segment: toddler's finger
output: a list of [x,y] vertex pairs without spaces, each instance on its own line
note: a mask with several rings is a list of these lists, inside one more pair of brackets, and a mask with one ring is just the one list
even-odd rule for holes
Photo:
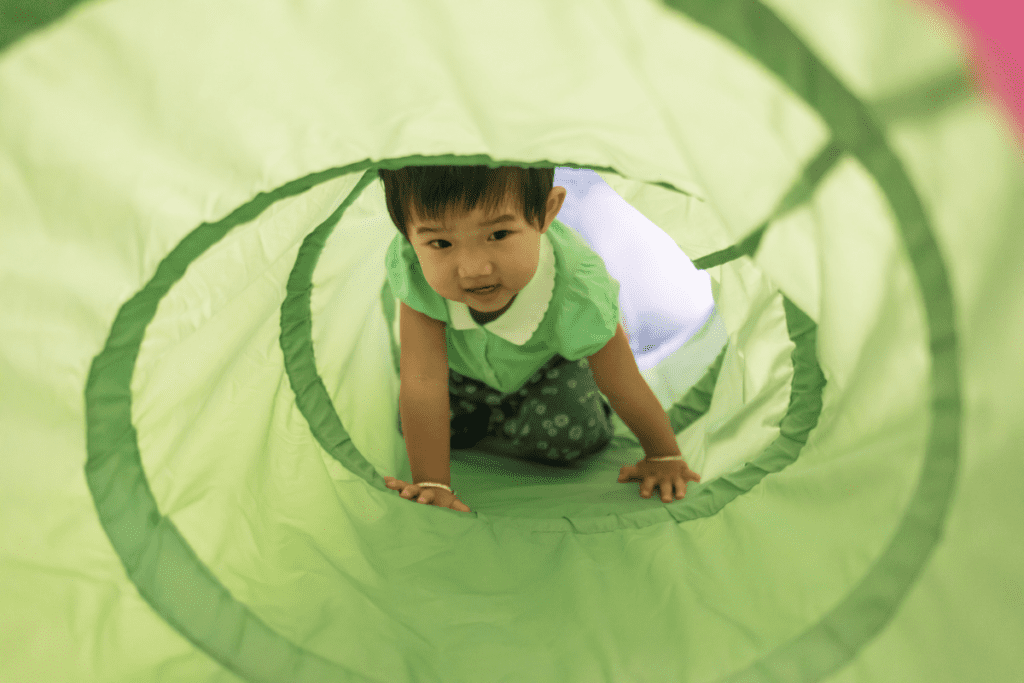
[[668,481],[664,481],[659,487],[661,490],[661,497],[663,502],[667,503],[672,502],[673,498],[673,485]]

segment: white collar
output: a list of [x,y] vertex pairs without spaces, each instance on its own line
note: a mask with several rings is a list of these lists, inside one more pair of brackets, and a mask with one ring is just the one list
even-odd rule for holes
[[[553,247],[546,231],[540,238],[540,250],[538,266],[534,276],[518,294],[510,307],[497,319],[484,325],[484,329],[514,344],[521,346],[531,338],[543,319],[553,295],[555,280],[555,259]],[[446,300],[450,319],[453,327],[458,330],[472,329],[479,326],[472,318],[466,303]]]

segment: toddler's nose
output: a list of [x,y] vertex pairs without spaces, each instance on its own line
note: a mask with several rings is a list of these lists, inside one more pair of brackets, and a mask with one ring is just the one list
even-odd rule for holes
[[468,257],[459,264],[459,276],[466,280],[471,280],[478,277],[491,275],[493,271],[493,267],[491,263],[487,258],[479,257]]

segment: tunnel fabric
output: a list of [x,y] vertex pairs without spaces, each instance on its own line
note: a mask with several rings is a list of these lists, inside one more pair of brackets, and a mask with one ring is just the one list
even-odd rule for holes
[[[874,175],[896,215],[899,233],[914,267],[927,313],[932,364],[932,426],[919,486],[889,546],[858,587],[847,596],[828,617],[758,663],[759,674],[783,678],[799,665],[803,679],[817,680],[834,672],[854,656],[856,649],[883,628],[938,541],[953,489],[958,466],[961,417],[960,373],[951,290],[947,272],[916,189],[865,106],[812,55],[794,33],[773,14],[750,3],[738,22],[735,7],[682,0],[667,2],[727,36],[777,74],[817,110],[832,129],[837,141]],[[802,648],[803,644],[830,642],[829,655],[808,661]],[[747,673],[733,675],[735,681]]]
[[[131,369],[148,322],[155,314],[159,298],[183,274],[189,263],[245,219],[250,220],[276,200],[338,175],[333,171],[292,183],[239,209],[218,225],[197,227],[167,258],[150,283],[121,310],[104,351],[95,359],[87,388],[90,457],[85,466],[101,518],[132,579],[153,607],[182,633],[229,668],[257,680],[318,680],[317,676],[338,677],[352,673],[281,639],[238,601],[206,569],[168,518],[159,514],[142,470],[130,417]],[[383,486],[383,479],[352,445],[314,366],[310,304],[311,276],[328,236],[360,192],[377,177],[375,167],[364,172],[356,185],[335,211],[304,240],[291,275],[281,317],[281,345],[297,404],[321,445],[351,471]],[[731,500],[755,486],[766,474],[779,471],[796,459],[820,412],[823,377],[815,359],[814,323],[787,300],[785,306],[794,346],[794,385],[788,413],[780,424],[780,436],[762,455],[746,463],[744,469],[705,484],[666,512],[679,522],[715,514]],[[687,426],[707,404],[724,354],[723,349],[705,377],[670,412],[674,428]],[[595,526],[589,518],[566,519],[565,532],[600,533],[608,529],[603,520]],[[662,511],[656,510],[621,521],[627,529],[664,521]],[[114,482],[130,472],[135,483],[123,488]],[[553,525],[541,522],[533,529],[550,533]],[[124,490],[135,493],[131,501],[123,497]],[[688,406],[686,419],[678,417]],[[218,615],[212,624],[207,614]]]
[[819,184],[840,158],[842,151],[834,141],[830,141],[821,151],[805,168],[803,172],[772,213],[770,217],[738,243],[703,257],[694,262],[698,268],[706,269],[721,265],[741,256],[753,256],[756,252],[764,233],[772,223],[809,201]]
[[194,259],[238,225],[247,222],[281,198],[291,196],[344,172],[340,169],[306,177],[270,193],[262,194],[217,223],[199,226],[169,254],[146,287],[124,305],[114,323],[104,350],[94,359],[86,386],[87,440],[89,456],[84,466],[99,516],[134,585],[167,622],[228,669],[254,681],[317,681],[343,679],[354,675],[352,670],[306,651],[283,639],[238,601],[205,567],[170,520],[159,512],[141,464],[137,440],[131,418],[131,376],[146,327],[156,313],[158,303]]
[[[890,545],[865,578],[828,617],[758,663],[759,673],[770,678],[785,678],[798,666],[803,680],[817,680],[834,672],[854,656],[856,649],[881,630],[891,616],[901,597],[907,593],[939,537],[954,485],[959,456],[961,405],[957,342],[954,329],[952,298],[947,272],[913,184],[864,105],[848,91],[776,16],[750,4],[737,22],[734,7],[681,0],[667,1],[730,38],[785,80],[819,112],[832,129],[837,141],[874,174],[897,217],[897,224],[924,296],[931,340],[932,370],[932,429],[919,487]],[[801,646],[832,641],[828,655],[808,661]],[[739,680],[745,672],[733,675],[729,680]],[[814,85],[808,88],[808,70]],[[800,62],[799,72],[792,63]]]
[[[1013,230],[1024,174],[992,133],[970,127],[993,116],[947,77],[947,114],[877,91],[870,109],[832,71],[867,88],[887,81],[879,60],[860,72],[826,42],[829,67],[807,48],[807,26],[829,32],[810,3],[685,2],[557,7],[587,21],[570,33],[537,3],[505,9],[395,2],[380,25],[369,8],[259,6],[245,10],[244,33],[205,34],[243,9],[217,5],[191,33],[196,7],[113,0],[88,4],[0,54],[0,219],[7,255],[1,255],[0,438],[14,450],[0,465],[3,598],[1,677],[90,680],[699,680],[1006,680],[1023,662],[1009,647],[1021,634],[1019,547],[996,541],[1020,530],[1019,498],[989,494],[1013,481],[1015,422],[982,415],[1012,415],[1024,371],[1009,353],[1024,324],[1010,313],[988,317],[982,295],[1013,299],[1024,290],[1024,276],[1005,266],[1022,241]],[[375,168],[425,163],[592,167],[710,271],[728,342],[719,352],[689,344],[646,376],[660,392],[685,365],[710,366],[694,385],[660,395],[685,454],[706,479],[679,502],[642,501],[613,476],[644,454],[621,422],[611,448],[587,466],[561,474],[479,451],[453,458],[452,473],[475,513],[465,515],[402,502],[383,486],[382,474],[408,475],[386,404],[397,387],[393,300],[368,268],[391,233]],[[447,50],[477,39],[462,23],[514,27],[528,15],[530,28],[562,26],[555,55],[608,55],[628,70],[599,75],[617,97],[579,87],[551,110],[526,111],[538,93],[484,109],[472,90],[435,78],[447,71],[474,78],[475,64],[422,49],[449,26],[462,28]],[[326,137],[316,109],[340,116],[365,92],[389,98],[402,88],[349,80],[341,105],[288,64],[337,67],[366,47],[333,34],[351,29],[417,55],[416,65],[437,66],[422,118],[434,124],[395,144],[380,141],[402,127],[385,117]],[[764,91],[781,128],[758,132],[787,144],[750,152],[750,167],[723,171],[745,129],[706,128],[717,155],[672,126],[676,117],[694,129],[716,105],[716,87],[733,99]],[[643,61],[628,45],[637,30],[652,57],[694,48],[716,67],[715,85],[683,98],[656,61]],[[186,114],[216,91],[227,119],[256,136],[224,136],[209,165]],[[948,49],[925,49],[927,31],[894,2],[843,10],[910,27],[915,58],[948,67]],[[467,109],[497,128],[550,116],[554,136],[480,137],[444,125]],[[195,91],[172,77],[191,68],[184,52],[162,50],[187,33],[187,50],[208,71],[230,61],[236,85],[212,91],[201,74]],[[651,100],[632,117],[579,123],[599,103],[610,112],[641,81]],[[260,72],[242,58],[247,33],[281,60],[282,72]],[[318,106],[282,109],[278,82],[320,99]],[[141,75],[155,97],[139,108],[117,76]],[[111,159],[153,170],[119,186]],[[950,160],[944,143],[966,132],[972,144]],[[967,205],[977,220],[968,241],[955,228]],[[988,160],[989,174],[957,172],[963,159]],[[180,179],[197,174],[215,190],[197,193]],[[731,56],[720,36],[752,56],[754,67]],[[964,200],[986,180],[989,202]],[[304,132],[286,144],[273,136],[283,130]],[[1005,525],[975,526],[981,511]],[[870,32],[849,24],[868,50]],[[514,94],[522,79],[498,78]],[[94,73],[106,88],[82,87]],[[747,194],[736,205],[729,182]],[[641,113],[657,110],[665,129]],[[201,108],[215,130],[219,113]],[[156,170],[184,170],[176,181]]]

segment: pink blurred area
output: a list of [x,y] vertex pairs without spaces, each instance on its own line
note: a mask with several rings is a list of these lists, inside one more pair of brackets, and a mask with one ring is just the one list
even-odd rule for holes
[[913,0],[944,13],[959,30],[966,45],[970,46],[972,53],[972,67],[981,84],[1014,124],[1019,144],[1024,148],[1024,0]]

